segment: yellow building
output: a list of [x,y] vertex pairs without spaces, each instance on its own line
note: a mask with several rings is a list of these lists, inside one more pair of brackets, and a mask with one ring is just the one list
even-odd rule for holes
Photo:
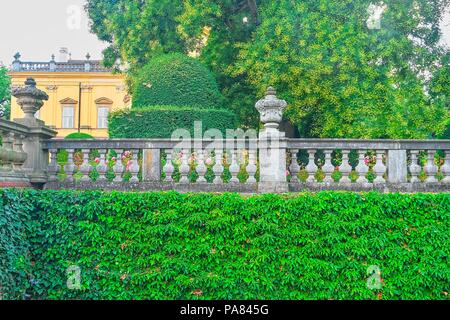
[[[88,133],[96,138],[108,138],[107,119],[108,113],[113,110],[129,107],[131,102],[126,90],[124,75],[114,74],[110,70],[103,67],[98,60],[90,60],[89,53],[84,60],[72,60],[66,48],[61,48],[58,62],[53,55],[50,62],[20,62],[20,55],[16,54],[10,73],[12,86],[23,86],[27,77],[33,77],[37,83],[37,87],[49,94],[49,99],[35,116],[43,121],[50,127],[58,132],[57,137],[62,138],[71,133],[78,132]],[[11,119],[23,117],[23,113],[15,98],[12,96],[11,107]]]

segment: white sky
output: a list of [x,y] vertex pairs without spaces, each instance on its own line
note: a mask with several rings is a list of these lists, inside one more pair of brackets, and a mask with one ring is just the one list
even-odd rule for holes
[[[10,65],[16,52],[20,52],[22,56],[21,61],[49,61],[53,52],[58,58],[58,48],[63,47],[68,47],[74,59],[83,59],[88,51],[94,59],[100,59],[102,50],[107,46],[98,40],[95,35],[89,33],[87,18],[82,7],[86,0],[0,0],[0,62],[8,66]],[[450,48],[450,13],[447,13],[442,25],[444,32],[444,41]]]

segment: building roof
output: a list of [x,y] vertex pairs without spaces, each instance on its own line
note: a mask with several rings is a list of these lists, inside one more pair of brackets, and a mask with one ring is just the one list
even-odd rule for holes
[[66,62],[55,62],[54,54],[49,62],[25,62],[20,60],[20,55],[18,52],[14,57],[15,59],[12,64],[11,71],[16,72],[96,72],[111,73],[113,69],[104,67],[101,60],[90,60],[89,54],[87,55],[85,60],[74,60],[70,59]]

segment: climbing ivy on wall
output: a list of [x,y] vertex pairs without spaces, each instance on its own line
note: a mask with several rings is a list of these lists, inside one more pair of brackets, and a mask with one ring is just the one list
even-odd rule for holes
[[[311,194],[241,196],[233,194],[125,193],[80,192],[76,191],[34,191],[0,190],[0,200],[4,209],[0,213],[0,223],[10,231],[0,228],[1,275],[3,295],[20,299],[24,292],[34,298],[63,299],[448,299],[450,238],[450,194],[394,194],[326,192]],[[74,276],[73,269],[80,272],[80,286],[69,290],[66,283]],[[6,261],[23,261],[25,265],[4,263],[4,252],[10,252]],[[13,218],[16,225],[5,224],[5,219]]]

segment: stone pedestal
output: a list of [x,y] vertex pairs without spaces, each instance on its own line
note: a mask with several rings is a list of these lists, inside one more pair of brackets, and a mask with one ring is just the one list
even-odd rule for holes
[[27,155],[26,160],[22,167],[23,171],[28,177],[32,185],[39,186],[46,183],[48,178],[47,173],[47,169],[49,161],[48,151],[43,149],[43,141],[55,137],[57,133],[46,126],[44,122],[35,118],[34,115],[43,106],[44,100],[48,100],[48,95],[44,92],[36,88],[36,83],[33,78],[28,78],[24,87],[16,88],[12,91],[12,95],[17,98],[17,101],[25,114],[25,117],[20,119],[14,119],[15,123],[25,127],[29,130],[23,140],[23,150]]
[[393,183],[407,183],[407,155],[406,150],[388,150],[387,162],[388,178],[388,182]]
[[288,192],[288,186],[286,174],[287,169],[286,164],[286,152],[287,144],[285,134],[275,129],[276,130],[266,130],[262,132],[259,137],[259,148],[260,170],[260,176],[259,191],[262,193],[283,193]]
[[160,181],[161,177],[161,157],[159,149],[145,149],[143,152],[142,176],[143,181]]
[[[32,185],[36,185],[38,186],[46,183],[48,179],[47,170],[49,162],[49,156],[48,151],[43,149],[43,144],[44,140],[50,139],[56,136],[57,133],[44,125],[40,126],[38,124],[34,127],[30,127],[30,130],[23,142],[23,151],[27,154],[27,158],[23,166],[23,170],[27,175]],[[21,119],[15,119],[15,123],[22,123]]]
[[286,156],[287,143],[284,132],[280,132],[278,128],[282,118],[282,113],[287,105],[285,101],[277,98],[275,90],[269,86],[265,98],[257,102],[256,109],[261,113],[261,122],[264,123],[264,130],[260,133],[258,146],[259,150],[260,180],[258,187],[260,193],[283,193],[288,192]]

